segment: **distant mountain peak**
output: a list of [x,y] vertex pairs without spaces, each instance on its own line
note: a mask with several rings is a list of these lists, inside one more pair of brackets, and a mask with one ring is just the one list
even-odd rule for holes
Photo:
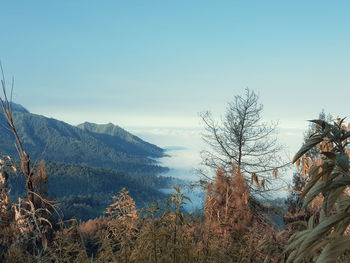
[[99,134],[101,139],[103,137],[107,139],[105,136],[110,136],[114,138],[118,138],[122,139],[127,142],[143,149],[147,151],[152,155],[154,154],[159,157],[163,155],[163,150],[155,145],[151,144],[132,134],[119,126],[112,123],[102,124],[98,124],[87,122],[82,123],[76,126],[81,129],[95,134]]
[[98,124],[89,122],[85,122],[76,126],[78,127],[78,128],[92,132],[101,134],[105,134],[113,136],[128,137],[136,137],[124,129],[119,126],[112,123],[102,124]]
[[78,127],[78,128],[92,132],[102,134],[107,134],[113,136],[127,133],[127,131],[118,126],[113,124],[113,123],[102,124],[98,124],[89,122],[85,122],[76,126]]

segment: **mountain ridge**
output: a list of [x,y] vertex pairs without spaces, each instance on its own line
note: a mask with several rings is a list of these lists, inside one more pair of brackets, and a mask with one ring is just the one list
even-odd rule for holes
[[[110,124],[101,125],[89,123],[88,127],[82,124],[79,127],[71,125],[62,121],[36,114],[31,113],[22,106],[18,104],[12,103],[13,117],[15,126],[24,148],[30,155],[32,160],[40,159],[44,159],[48,161],[82,164],[97,167],[110,168],[127,173],[150,174],[155,174],[163,172],[167,170],[167,168],[159,166],[156,161],[148,157],[158,158],[164,156],[164,150],[139,138],[116,125]],[[13,135],[6,127],[6,120],[2,113],[0,119],[0,132],[2,136],[0,138],[0,149],[8,155],[17,156],[16,149],[14,145],[15,140]],[[102,130],[106,128],[109,134]],[[124,138],[130,138],[128,141]]]
[[111,145],[117,146],[119,140],[124,140],[128,144],[123,147],[123,151],[127,153],[138,155],[148,156],[153,157],[160,157],[164,156],[164,150],[159,147],[155,145],[145,141],[138,137],[132,134],[119,126],[111,123],[103,124],[97,124],[89,122],[85,122],[75,126],[83,130],[91,132],[95,138],[98,138],[109,143]]

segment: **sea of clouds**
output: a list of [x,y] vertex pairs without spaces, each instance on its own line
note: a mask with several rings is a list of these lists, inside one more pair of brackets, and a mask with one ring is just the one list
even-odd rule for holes
[[[202,136],[204,129],[199,127],[129,127],[128,130],[142,139],[159,146],[165,149],[167,156],[162,158],[157,159],[160,165],[171,168],[165,175],[191,182],[198,181],[200,178],[196,169],[200,168],[200,152],[207,147],[203,141]],[[302,144],[304,128],[300,127],[296,128],[285,126],[287,127],[279,127],[279,131],[278,138],[280,143],[286,148],[281,154],[286,161],[291,160],[292,157]],[[204,195],[203,190],[197,189],[191,189],[185,187],[184,192],[191,197],[192,203],[185,207],[189,210],[202,207]],[[295,168],[292,167],[284,173],[285,181],[290,183]],[[277,195],[283,196],[287,195],[287,191],[283,191]],[[165,192],[170,192],[170,189],[161,189]]]

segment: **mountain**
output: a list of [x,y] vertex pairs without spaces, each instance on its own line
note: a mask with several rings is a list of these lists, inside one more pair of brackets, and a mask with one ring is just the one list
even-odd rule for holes
[[[46,163],[46,171],[48,175],[49,187],[49,196],[57,203],[59,210],[63,212],[63,219],[75,218],[85,220],[103,215],[106,207],[113,202],[112,196],[117,194],[124,187],[130,191],[135,200],[138,207],[142,207],[153,200],[162,199],[167,195],[157,190],[161,188],[168,188],[171,178],[156,175],[169,169],[159,166],[153,158],[164,156],[164,150],[139,138],[118,126],[111,124],[95,124],[86,122],[77,126],[70,125],[62,121],[31,113],[22,106],[14,103],[12,105],[14,123],[25,150],[30,156],[32,161],[44,159]],[[0,116],[0,154],[11,155],[15,160],[18,155],[15,146],[15,137],[8,128],[7,122],[1,111]],[[14,200],[25,194],[25,178],[21,176],[10,176],[8,181],[11,192],[10,198]]]
[[[155,174],[166,171],[168,168],[161,167],[152,159],[147,157],[159,157],[163,156],[163,149],[144,141],[121,128],[112,124],[100,125],[89,123],[82,124],[77,127],[68,124],[62,121],[40,115],[33,114],[20,105],[13,103],[13,117],[15,126],[26,152],[29,153],[32,160],[39,160],[43,159],[47,161],[87,165],[93,167],[111,168],[126,173],[145,174]],[[18,155],[14,145],[15,141],[14,136],[9,130],[4,116],[0,113],[0,150],[7,155],[16,156]]]
[[92,136],[117,150],[121,151],[125,153],[137,156],[154,157],[162,157],[164,153],[162,149],[154,145],[144,141],[138,137],[128,132],[122,128],[118,126],[111,123],[105,124],[97,124],[86,122],[78,125],[77,127],[85,131],[90,132]]

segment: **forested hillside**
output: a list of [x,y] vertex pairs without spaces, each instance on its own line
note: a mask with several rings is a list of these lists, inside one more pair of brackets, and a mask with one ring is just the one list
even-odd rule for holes
[[[128,174],[108,168],[95,168],[84,165],[52,162],[45,163],[48,179],[48,197],[58,203],[63,217],[67,219],[74,218],[81,220],[86,220],[103,215],[106,207],[113,201],[112,196],[125,187],[130,190],[138,207],[141,208],[148,204],[154,200],[164,199],[166,195],[157,190],[160,188],[165,188],[169,187],[170,178],[161,176],[151,175]],[[10,198],[15,200],[19,196],[25,195],[25,179],[20,176],[13,176],[9,178],[8,185],[11,189]]]
[[[130,188],[138,207],[142,207],[153,200],[164,199],[165,195],[157,190],[168,187],[169,178],[156,176],[162,172],[167,171],[166,167],[161,167],[153,160],[147,157],[163,157],[163,149],[144,141],[121,128],[112,124],[100,125],[89,123],[85,123],[75,127],[64,122],[31,113],[21,105],[13,103],[13,119],[20,138],[31,159],[39,161],[45,158],[46,164],[46,170],[49,175],[48,180],[48,197],[58,203],[58,207],[62,214],[63,218],[75,218],[81,220],[86,220],[103,215],[104,210],[112,201],[112,196],[124,187]],[[0,114],[0,130],[1,134],[0,141],[0,149],[7,155],[16,157],[18,153],[15,146],[15,137],[6,126],[7,122],[3,114]],[[25,194],[25,178],[20,176],[11,176],[8,183],[11,190],[10,197],[13,201]]]
[[[98,167],[111,168],[122,172],[147,175],[148,174],[155,174],[166,171],[167,169],[156,164],[156,162],[148,157],[159,157],[163,156],[163,149],[146,142],[122,129],[111,124],[103,125],[98,125],[86,123],[75,127],[64,122],[38,115],[30,113],[20,105],[13,104],[13,116],[15,125],[24,147],[28,152],[33,160],[45,159],[46,161],[70,163],[73,164],[82,164],[94,167]],[[2,136],[0,138],[0,148],[3,152],[13,156],[18,155],[14,144],[15,139],[13,135],[6,127],[6,122],[4,116],[0,115],[0,132]]]

